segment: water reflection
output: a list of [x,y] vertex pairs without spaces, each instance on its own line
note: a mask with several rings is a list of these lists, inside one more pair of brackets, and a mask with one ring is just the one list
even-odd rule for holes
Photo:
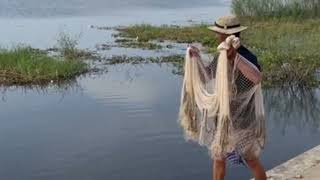
[[[131,99],[145,99],[147,95],[145,84],[147,80],[144,76],[155,76],[161,72],[161,71],[167,73],[166,77],[175,76],[182,78],[183,72],[183,63],[178,62],[170,63],[139,63],[135,64],[125,63],[109,65],[105,65],[104,62],[93,62],[98,70],[79,77],[75,80],[54,84],[50,84],[46,86],[26,86],[0,87],[1,97],[2,101],[10,101],[7,96],[8,93],[20,91],[22,93],[26,94],[31,92],[34,94],[44,95],[52,93],[59,94],[61,100],[67,96],[72,95],[72,93],[95,92],[92,94],[99,94],[105,97],[109,96],[108,91],[111,95],[115,92],[128,92],[124,85],[135,84],[130,87],[137,87],[133,94],[141,94],[134,98],[130,96]],[[315,131],[319,131],[320,123],[320,96],[319,89],[313,89],[292,87],[290,88],[274,88],[264,89],[264,99],[266,114],[269,120],[273,122],[278,127],[282,129],[282,134],[285,134],[288,127],[294,127],[300,130],[308,126]],[[103,84],[107,84],[108,90],[105,89]],[[152,93],[152,96],[159,96],[156,94]],[[159,79],[163,79],[163,75]],[[162,84],[166,84],[166,82],[162,82]],[[177,98],[180,94],[176,94]],[[153,80],[151,83],[156,83]],[[108,80],[113,79],[112,82]]]
[[[48,95],[53,93],[55,94],[59,94],[61,99],[75,92],[80,92],[83,90],[81,86],[76,79],[71,79],[73,80],[64,81],[57,83],[51,83],[39,85],[33,85],[13,86],[3,86],[5,85],[0,86],[0,92],[1,100],[4,102],[10,101],[10,100],[7,95],[10,94],[15,94],[20,93],[20,95],[25,94],[26,96],[29,92],[30,93],[37,95]],[[85,77],[81,76],[77,79]]]
[[276,124],[281,127],[283,133],[285,133],[288,126],[293,126],[301,130],[307,126],[310,126],[314,131],[318,130],[320,123],[319,116],[320,118],[320,108],[319,89],[294,88],[276,89],[269,89],[265,90],[264,96],[265,100],[267,114],[272,121]]
[[[266,113],[270,122],[271,120],[276,126],[282,130],[282,134],[285,134],[288,127],[294,127],[298,129],[298,130],[302,130],[308,126],[314,131],[318,131],[320,126],[320,121],[318,117],[320,117],[320,96],[319,89],[313,89],[297,87],[289,87],[285,88],[272,88],[264,89],[264,100]],[[124,68],[126,66],[121,65],[115,66],[118,72],[122,72],[126,75],[124,80],[131,83],[142,75],[137,71],[144,71],[145,68],[149,68],[148,65],[142,64],[136,64],[131,66]],[[162,68],[166,68],[172,75],[183,76],[183,68],[182,63],[166,63],[160,64],[153,64],[157,65]]]
[[[306,126],[310,126],[312,128],[316,131],[320,128],[320,121],[318,117],[320,117],[320,96],[319,89],[315,88],[289,87],[284,88],[265,88],[264,91],[265,110],[269,120],[273,121],[276,125],[282,129],[282,133],[284,134],[288,126],[293,126],[301,130]],[[166,68],[174,75],[183,76],[183,63],[166,63],[162,64],[158,64],[154,64],[161,67]],[[145,66],[147,65],[136,64],[131,67],[124,70],[127,78],[125,79],[129,82],[134,82],[132,81],[140,75],[135,73],[138,69],[143,70],[143,68],[149,68]],[[118,66],[118,71],[121,71],[122,66]]]
[[[108,73],[92,74],[78,78],[74,86],[67,86],[63,88],[8,88],[2,91],[5,99],[0,105],[0,162],[8,162],[0,164],[0,179],[57,179],[61,180],[74,179],[106,179],[110,180],[127,179],[141,179],[168,180],[209,179],[211,175],[211,165],[206,150],[197,145],[189,143],[184,141],[181,130],[176,122],[182,77],[176,68],[180,66],[168,63],[158,64],[119,64],[108,67]],[[268,119],[268,144],[262,159],[268,169],[318,144],[320,133],[313,127],[319,127],[317,120],[317,114],[319,110],[319,95],[318,90],[306,91],[293,91],[274,89],[265,89],[265,100]],[[227,179],[249,179],[250,175],[248,171],[237,167],[229,171]],[[146,166],[151,171],[144,171]]]

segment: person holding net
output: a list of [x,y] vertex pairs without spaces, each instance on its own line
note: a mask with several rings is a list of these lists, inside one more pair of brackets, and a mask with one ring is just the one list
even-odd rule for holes
[[266,173],[259,159],[260,153],[264,147],[266,135],[265,121],[261,83],[262,77],[261,68],[254,54],[241,44],[240,39],[240,32],[248,28],[241,26],[239,20],[236,16],[225,16],[218,19],[213,26],[207,27],[212,31],[216,32],[219,43],[218,50],[218,55],[206,66],[203,60],[200,50],[194,46],[189,46],[186,53],[184,68],[184,76],[181,94],[180,110],[178,121],[184,131],[184,137],[188,140],[193,140],[208,148],[209,155],[213,160],[213,178],[216,180],[223,180],[226,172],[226,161],[236,164],[243,164],[251,169],[256,180],[266,180]]

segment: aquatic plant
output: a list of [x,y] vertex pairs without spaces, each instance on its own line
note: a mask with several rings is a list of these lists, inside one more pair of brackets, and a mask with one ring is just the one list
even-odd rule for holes
[[80,61],[67,61],[54,57],[48,56],[45,52],[29,47],[23,46],[20,46],[9,49],[0,49],[0,85],[26,85],[35,84],[37,85],[42,84],[55,83],[71,79],[82,73],[86,72],[88,68],[86,64]]
[[60,54],[65,60],[70,60],[89,59],[95,59],[96,57],[96,55],[90,51],[88,50],[80,49],[77,47],[79,43],[79,40],[81,36],[81,34],[80,34],[76,36],[72,36],[72,35],[62,31],[62,32],[59,33],[57,40],[56,47],[51,49],[57,50]]

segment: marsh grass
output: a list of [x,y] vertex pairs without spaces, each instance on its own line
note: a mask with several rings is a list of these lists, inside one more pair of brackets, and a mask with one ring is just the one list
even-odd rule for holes
[[244,24],[251,28],[242,34],[243,42],[252,50],[256,53],[262,64],[265,76],[269,81],[265,81],[268,83],[281,84],[285,82],[307,86],[316,86],[320,81],[315,77],[315,73],[320,67],[320,53],[318,49],[320,46],[320,20],[316,20],[310,19],[302,21],[285,20],[283,19],[277,20],[271,19],[262,21],[250,19],[252,20],[243,20]]
[[320,0],[233,0],[231,7],[234,14],[240,16],[249,17],[247,16],[258,18],[256,17],[267,18],[273,17],[280,18],[290,18],[294,19],[299,18],[320,18]]
[[[164,25],[160,26],[154,26],[146,24],[139,25],[134,25],[129,27],[118,29],[118,33],[113,36],[119,38],[128,38],[135,39],[141,43],[145,43],[154,40],[161,42],[166,41],[164,40],[173,41],[179,43],[191,43],[198,42],[208,47],[212,47],[217,44],[214,33],[208,30],[206,25],[204,24],[184,27]],[[215,49],[209,49],[213,51]]]
[[29,47],[24,47],[20,46],[15,48],[7,49],[0,49],[0,85],[27,85],[34,84],[36,85],[47,84],[51,82],[59,82],[71,79],[82,73],[86,72],[88,68],[86,64],[80,61],[68,61],[48,56],[45,52],[38,50],[33,49]]
[[[315,86],[319,85],[319,79],[316,78],[315,73],[320,67],[320,51],[317,50],[320,45],[320,19],[307,19],[303,21],[286,19],[266,19],[262,21],[256,18],[247,18],[242,18],[242,23],[250,28],[241,34],[242,39],[242,43],[256,54],[262,66],[265,80],[264,84],[268,86],[294,85],[301,86]],[[153,26],[144,24],[142,25],[136,25],[120,29],[117,37],[133,38],[138,37],[139,41],[147,42],[154,40],[162,41],[167,40],[179,43],[192,43],[199,42],[210,52],[215,53],[217,45],[218,45],[213,32],[207,29],[207,25],[204,24],[180,27],[172,26]]]
[[81,36],[81,34],[77,35],[74,35],[74,36],[68,33],[62,31],[62,32],[59,33],[56,44],[56,47],[54,48],[53,49],[59,52],[62,57],[66,60],[77,60],[88,59],[92,59],[96,58],[95,54],[87,50],[80,49],[78,48],[79,40]]

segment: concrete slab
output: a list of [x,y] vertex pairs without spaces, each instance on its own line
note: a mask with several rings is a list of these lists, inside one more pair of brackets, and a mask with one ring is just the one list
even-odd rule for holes
[[318,146],[313,148],[282,164],[274,168],[267,172],[268,180],[295,180],[299,179],[306,180],[320,180],[320,145]]

